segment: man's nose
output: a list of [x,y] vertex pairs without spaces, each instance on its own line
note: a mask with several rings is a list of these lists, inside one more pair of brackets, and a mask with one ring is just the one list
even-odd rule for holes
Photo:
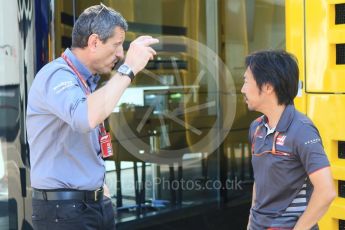
[[244,84],[241,89],[241,93],[244,94],[245,93],[244,90]]
[[119,47],[116,51],[115,55],[117,59],[123,59],[124,57],[124,53],[122,45],[121,47]]

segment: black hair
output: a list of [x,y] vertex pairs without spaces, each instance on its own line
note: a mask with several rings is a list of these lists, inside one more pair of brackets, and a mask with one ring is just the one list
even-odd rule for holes
[[268,84],[272,85],[277,96],[279,105],[285,104],[283,105],[293,104],[293,100],[296,96],[298,91],[299,69],[298,66],[297,59],[294,55],[283,50],[268,50],[262,51],[255,52],[251,54],[246,57],[245,62],[246,68],[249,67],[258,86],[261,91],[263,84]]

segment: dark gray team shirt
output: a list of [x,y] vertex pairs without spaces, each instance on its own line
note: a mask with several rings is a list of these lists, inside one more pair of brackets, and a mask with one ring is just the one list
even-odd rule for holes
[[325,153],[319,133],[317,129],[309,118],[297,111],[293,105],[288,105],[282,115],[274,132],[270,133],[265,125],[267,122],[267,117],[263,116],[254,121],[250,127],[249,136],[252,147],[252,162],[254,173],[256,196],[255,202],[251,210],[251,229],[265,229],[270,227],[277,228],[292,228],[305,210],[310,199],[313,188],[308,176],[318,170],[329,166],[329,162]]

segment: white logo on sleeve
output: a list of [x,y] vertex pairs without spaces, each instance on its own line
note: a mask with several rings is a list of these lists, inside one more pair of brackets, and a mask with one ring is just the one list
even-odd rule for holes
[[67,82],[62,82],[58,84],[58,85],[53,88],[53,89],[57,95],[58,94],[62,92],[62,91],[75,85],[73,82],[74,81],[65,81]]
[[322,140],[320,138],[317,138],[309,140],[303,143],[306,145],[311,144],[314,144],[319,142]]

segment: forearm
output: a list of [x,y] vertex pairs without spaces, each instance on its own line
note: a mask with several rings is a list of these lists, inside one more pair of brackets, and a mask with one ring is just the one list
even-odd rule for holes
[[334,198],[333,194],[326,190],[322,191],[316,191],[314,190],[308,205],[305,211],[299,219],[294,228],[294,230],[302,230],[311,229],[321,218],[326,212],[328,209],[331,203]]
[[99,124],[103,122],[111,113],[117,104],[124,91],[129,85],[131,81],[129,77],[121,75],[117,73],[113,76],[112,76],[105,86],[104,86],[88,96],[87,100],[88,110],[88,118],[89,124],[91,128],[95,128]]

